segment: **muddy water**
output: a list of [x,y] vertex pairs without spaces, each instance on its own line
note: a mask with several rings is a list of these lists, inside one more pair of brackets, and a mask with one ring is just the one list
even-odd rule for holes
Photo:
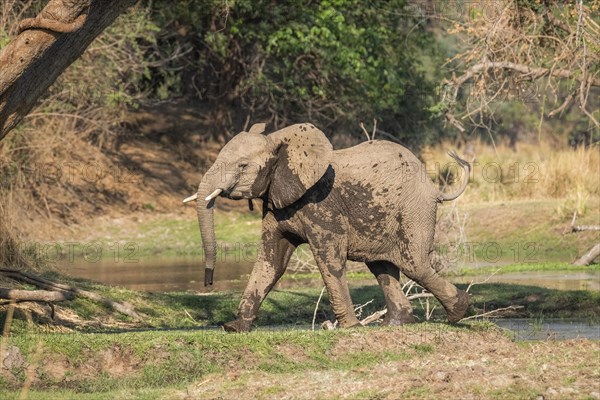
[[113,286],[120,286],[135,290],[160,292],[187,291],[206,292],[232,290],[242,290],[246,286],[244,277],[251,273],[253,264],[249,263],[219,263],[214,274],[214,285],[209,288],[204,288],[204,263],[201,259],[181,258],[171,258],[160,260],[146,260],[133,263],[116,263],[112,260],[90,263],[74,261],[61,263],[58,268],[63,272],[75,277],[93,280],[105,284]]
[[[64,272],[75,277],[88,279],[115,286],[121,286],[135,290],[168,292],[169,291],[209,291],[242,290],[252,269],[252,263],[219,263],[215,271],[213,287],[204,288],[204,265],[201,259],[183,258],[171,259],[147,260],[134,263],[118,263],[107,261],[91,263],[81,262],[64,262],[58,267]],[[551,271],[536,271],[493,275],[487,282],[492,283],[508,283],[539,286],[548,288],[566,290],[600,290],[600,272],[576,272],[570,273]],[[321,287],[322,283],[321,279],[286,279],[277,284],[279,288],[294,287]],[[450,277],[454,283],[468,283],[472,281],[482,281],[489,276]],[[351,280],[351,285],[356,286],[377,284],[373,278],[362,280]]]

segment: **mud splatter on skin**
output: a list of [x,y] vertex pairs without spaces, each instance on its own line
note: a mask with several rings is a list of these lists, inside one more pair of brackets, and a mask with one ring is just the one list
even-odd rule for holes
[[275,171],[273,175],[272,184],[270,189],[269,196],[273,201],[277,208],[282,208],[291,204],[304,195],[306,190],[299,177],[290,167],[289,163],[290,151],[288,151],[288,144],[284,144],[278,151],[278,161],[275,167]]
[[399,279],[399,269],[394,265],[388,262],[380,261],[376,262],[371,262],[367,263],[369,270],[374,274],[384,293],[386,304],[387,312],[381,325],[390,326],[401,325],[407,323],[411,323],[415,322],[412,312],[412,307],[407,298],[403,294]]
[[257,167],[259,169],[256,178],[251,186],[251,198],[259,198],[263,196],[267,189],[269,185],[271,176],[271,171],[275,162],[275,158],[272,158],[267,161],[265,165]]

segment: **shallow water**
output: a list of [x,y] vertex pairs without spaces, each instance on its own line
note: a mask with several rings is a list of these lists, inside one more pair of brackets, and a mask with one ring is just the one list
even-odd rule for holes
[[596,323],[592,323],[580,320],[561,320],[549,319],[539,320],[524,318],[517,318],[509,319],[497,319],[492,321],[500,327],[510,330],[513,340],[553,340],[568,339],[585,338],[593,340],[600,340],[600,325]]
[[206,292],[233,290],[243,290],[247,281],[239,279],[251,273],[253,264],[249,263],[220,263],[215,270],[213,287],[204,288],[204,263],[200,260],[185,258],[180,259],[146,260],[134,263],[116,263],[111,260],[88,263],[75,261],[61,263],[58,267],[61,271],[74,277],[88,279],[114,286],[120,286],[135,290],[159,292],[185,291]]
[[[219,262],[215,270],[214,285],[208,288],[204,288],[204,265],[201,259],[183,258],[157,260],[146,260],[134,263],[116,263],[112,260],[90,263],[76,261],[72,262],[64,262],[59,265],[60,270],[72,276],[97,281],[108,285],[121,286],[135,290],[164,292],[173,291],[185,291],[208,292],[231,290],[243,290],[246,284],[247,276],[251,273],[253,264],[246,262]],[[532,272],[520,272],[494,275],[486,282],[491,283],[507,283],[538,286],[552,289],[571,290],[600,290],[600,272],[584,272],[578,271],[570,273],[554,271],[534,271]],[[300,287],[322,287],[322,279],[283,279],[278,283],[277,288]],[[466,277],[449,277],[451,281],[458,283],[481,282],[489,276],[468,276]],[[375,278],[350,280],[350,286],[376,285]],[[287,272],[286,277],[293,276]]]

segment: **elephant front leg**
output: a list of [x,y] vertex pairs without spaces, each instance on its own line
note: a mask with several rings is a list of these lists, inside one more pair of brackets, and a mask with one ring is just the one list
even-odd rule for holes
[[324,281],[333,310],[337,318],[340,327],[345,328],[361,326],[360,322],[355,315],[354,308],[350,294],[345,273],[346,265],[345,251],[336,247],[331,243],[326,243],[318,245],[323,247],[317,248],[311,244],[311,248],[319,269]]
[[288,262],[295,248],[296,247],[281,237],[279,240],[263,243],[254,266],[247,286],[244,292],[238,308],[237,318],[233,321],[224,324],[225,331],[230,332],[246,332],[250,331],[251,326],[256,317],[261,304],[267,295],[285,271]]
[[367,265],[369,269],[375,276],[383,292],[386,303],[387,311],[381,325],[384,326],[396,326],[415,322],[413,315],[413,310],[409,301],[404,294],[399,280],[400,274],[399,268],[390,262],[382,261],[377,262],[368,262]]

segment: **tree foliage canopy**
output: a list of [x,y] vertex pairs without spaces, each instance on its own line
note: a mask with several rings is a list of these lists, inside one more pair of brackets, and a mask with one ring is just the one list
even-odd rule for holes
[[416,23],[414,18],[400,12],[407,4],[404,0],[383,1],[333,0],[302,2],[291,0],[274,2],[267,0],[226,2],[216,0],[180,1],[156,1],[152,2],[152,16],[161,29],[159,44],[162,54],[185,54],[166,62],[166,68],[152,70],[147,83],[158,97],[177,92],[216,102],[226,109],[238,108],[251,120],[267,120],[277,127],[303,120],[310,120],[328,131],[359,132],[358,123],[378,118],[380,128],[398,135],[406,141],[422,142],[426,132],[425,124],[429,116],[428,107],[433,101],[433,78],[421,63],[422,55],[435,55],[436,46],[432,35]]

